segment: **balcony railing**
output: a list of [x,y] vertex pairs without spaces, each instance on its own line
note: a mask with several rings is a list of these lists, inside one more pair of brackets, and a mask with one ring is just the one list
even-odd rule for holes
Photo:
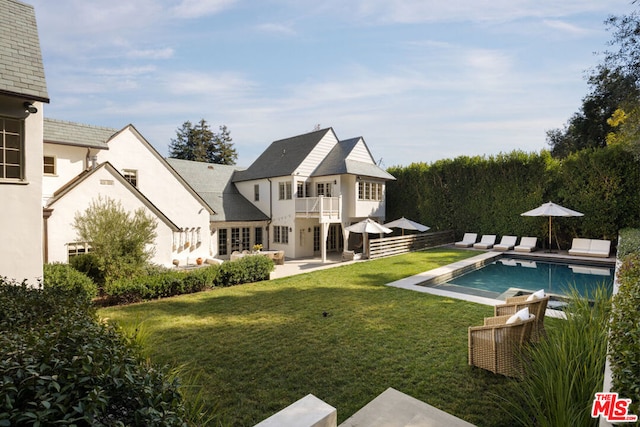
[[321,196],[319,197],[313,197],[299,198],[295,199],[296,207],[296,216],[299,217],[318,218],[322,221],[333,220],[341,220],[341,211],[342,197],[327,197]]

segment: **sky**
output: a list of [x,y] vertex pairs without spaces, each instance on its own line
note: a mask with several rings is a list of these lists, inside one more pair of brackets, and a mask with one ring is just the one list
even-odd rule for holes
[[184,122],[205,119],[215,132],[226,124],[238,154],[237,165],[249,166],[271,142],[331,126],[340,140],[363,136],[376,162],[384,168],[465,156],[489,156],[519,150],[535,153],[547,148],[546,131],[562,127],[580,108],[589,89],[584,75],[599,63],[611,37],[604,23],[607,16],[630,14],[635,8],[628,0],[252,0],[22,0],[35,8],[50,103],[44,107],[44,117],[120,129],[131,123],[163,155],[168,156],[168,146]]

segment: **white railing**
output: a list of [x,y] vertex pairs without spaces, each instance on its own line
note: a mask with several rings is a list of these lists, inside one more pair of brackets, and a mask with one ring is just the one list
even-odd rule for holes
[[337,197],[327,197],[322,196],[318,197],[295,198],[296,215],[306,217],[318,217],[321,219],[330,219],[339,220],[341,216],[341,204],[342,200],[341,196]]

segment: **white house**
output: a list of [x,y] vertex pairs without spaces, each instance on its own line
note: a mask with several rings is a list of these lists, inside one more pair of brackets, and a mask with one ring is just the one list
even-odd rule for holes
[[42,276],[43,247],[42,240],[43,212],[41,204],[42,192],[42,161],[43,103],[49,103],[34,11],[33,7],[15,0],[0,0],[0,237],[2,241],[0,248],[0,275],[20,281],[25,279],[33,283]]
[[168,160],[173,166],[204,198],[216,212],[212,217],[212,227],[215,231],[215,245],[214,256],[227,259],[232,251],[247,249],[258,243],[271,250],[284,250],[288,258],[319,256],[326,260],[326,253],[353,247],[362,236],[358,236],[349,243],[349,234],[344,227],[368,217],[383,222],[385,218],[385,182],[396,179],[377,165],[362,137],[339,141],[333,129],[329,128],[273,142],[251,166],[245,169],[202,163]]
[[207,204],[162,157],[131,124],[118,130],[49,119],[44,119],[44,205],[49,215],[45,222],[46,262],[67,262],[70,256],[90,250],[90,242],[79,242],[72,225],[75,214],[83,212],[92,200],[109,197],[120,201],[127,210],[132,211],[141,207],[155,218],[158,225],[153,262],[170,267],[175,262],[182,264],[194,264],[197,258],[207,258],[212,256],[210,217],[214,212]]

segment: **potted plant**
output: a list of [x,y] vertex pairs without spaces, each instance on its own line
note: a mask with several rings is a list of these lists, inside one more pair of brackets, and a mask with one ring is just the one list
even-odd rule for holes
[[255,244],[253,247],[253,251],[256,253],[260,253],[261,249],[262,251],[263,245],[261,244]]
[[199,257],[196,260],[196,264],[198,265],[202,265],[203,261],[203,258]]

